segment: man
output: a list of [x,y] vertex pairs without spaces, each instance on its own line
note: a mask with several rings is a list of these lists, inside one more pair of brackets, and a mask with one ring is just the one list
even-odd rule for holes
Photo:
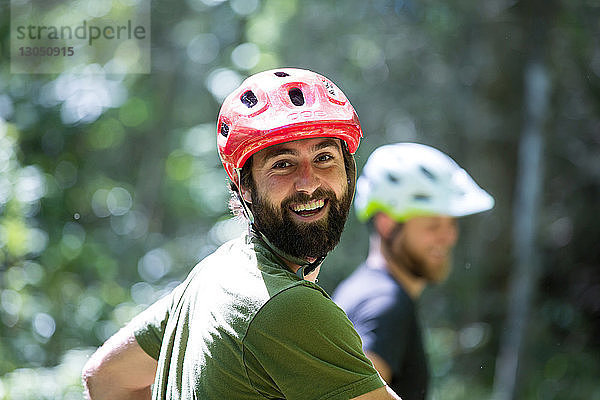
[[449,272],[452,249],[459,237],[455,218],[487,210],[493,207],[493,198],[479,187],[464,170],[445,154],[429,146],[411,143],[385,145],[374,151],[368,160],[358,181],[355,206],[359,220],[369,221],[372,229],[368,259],[336,288],[332,298],[347,314],[363,340],[363,348],[385,381],[405,400],[425,399],[429,376],[420,329],[415,310],[415,303],[427,283],[443,281]]
[[354,190],[355,166],[353,157],[362,135],[357,115],[343,93],[329,80],[313,72],[296,69],[280,69],[260,73],[249,78],[223,102],[217,125],[217,143],[220,156],[232,184],[232,196],[239,198],[236,210],[243,210],[249,221],[249,233],[224,245],[197,265],[182,284],[138,316],[97,350],[86,365],[83,374],[86,393],[91,399],[352,399],[399,399],[382,380],[362,351],[360,338],[343,312],[315,282],[324,257],[339,241]]

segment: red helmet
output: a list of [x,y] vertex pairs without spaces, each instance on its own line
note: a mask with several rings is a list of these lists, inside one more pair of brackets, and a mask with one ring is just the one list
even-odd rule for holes
[[220,157],[226,171],[232,181],[237,183],[237,175],[234,169],[241,168],[249,157],[268,146],[295,140],[318,137],[332,137],[341,139],[346,143],[351,154],[356,153],[362,134],[360,124],[356,112],[342,91],[330,80],[312,71],[290,68],[284,68],[258,73],[248,78],[232,93],[224,101],[219,114],[217,125],[217,144]]

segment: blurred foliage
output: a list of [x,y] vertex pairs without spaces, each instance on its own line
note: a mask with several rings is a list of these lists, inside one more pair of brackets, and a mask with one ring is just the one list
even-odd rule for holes
[[[249,74],[282,65],[313,69],[333,79],[349,97],[360,115],[366,137],[356,157],[359,169],[375,146],[396,141],[419,141],[447,151],[497,198],[492,212],[461,219],[461,239],[455,253],[454,272],[445,284],[428,289],[420,302],[433,374],[432,399],[484,398],[491,396],[496,358],[507,306],[507,284],[513,262],[510,235],[518,140],[523,128],[523,69],[531,52],[540,50],[551,76],[551,109],[545,133],[543,200],[537,245],[543,268],[529,325],[519,376],[518,399],[600,399],[598,354],[600,345],[600,216],[600,81],[599,2],[555,0],[553,17],[530,14],[530,1],[343,0],[193,0],[152,3],[152,74],[108,75],[96,64],[91,75],[68,71],[55,75],[10,74],[10,2],[0,1],[0,355],[0,399],[80,398],[79,372],[87,356],[131,317],[180,282],[195,263],[243,228],[228,216],[226,178],[215,151],[215,121],[220,101]],[[327,260],[318,281],[330,292],[366,255],[368,230],[351,215],[339,246]],[[547,24],[547,47],[538,50],[530,29],[533,22]]]

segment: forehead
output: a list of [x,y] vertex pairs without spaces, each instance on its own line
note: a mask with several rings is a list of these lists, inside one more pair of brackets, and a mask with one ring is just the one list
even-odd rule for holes
[[325,138],[315,138],[295,140],[274,145],[261,150],[254,155],[255,161],[259,163],[264,162],[269,159],[281,155],[300,155],[303,153],[308,153],[317,152],[326,149],[333,151],[337,151],[341,153],[341,146],[340,139],[327,137]]

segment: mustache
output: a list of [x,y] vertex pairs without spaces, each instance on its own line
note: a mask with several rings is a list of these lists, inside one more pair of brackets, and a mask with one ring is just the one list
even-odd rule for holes
[[314,200],[318,200],[322,199],[327,200],[338,200],[333,190],[328,189],[318,188],[310,195],[302,192],[295,193],[282,201],[281,206],[283,209],[287,209],[291,204],[298,203],[305,203]]

